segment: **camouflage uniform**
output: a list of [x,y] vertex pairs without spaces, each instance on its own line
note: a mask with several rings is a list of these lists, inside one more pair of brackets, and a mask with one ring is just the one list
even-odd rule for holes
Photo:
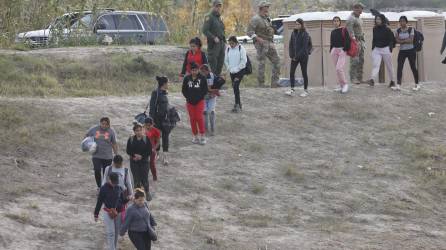
[[353,12],[347,21],[346,26],[349,34],[352,34],[361,45],[359,48],[359,53],[357,57],[351,58],[350,63],[350,78],[352,83],[359,83],[363,81],[363,71],[364,61],[365,41],[364,34],[362,29],[363,21],[359,17],[355,17]]
[[[257,14],[252,18],[250,23],[248,27],[248,35],[254,39],[254,44],[257,51],[258,67],[258,86],[263,87],[265,83],[265,69],[266,57],[271,61],[273,69],[272,68],[271,87],[275,87],[278,86],[280,71],[280,59],[274,44],[273,41],[274,34],[275,32],[270,19],[267,17],[263,17]],[[262,43],[256,42],[256,36],[261,38],[265,41]]]
[[[224,63],[226,43],[225,32],[225,27],[220,15],[218,12],[213,11],[206,15],[202,30],[203,34],[207,37],[208,47],[208,58],[209,64],[213,73],[217,75],[221,74]],[[218,43],[214,42],[215,37],[219,38],[220,42]]]

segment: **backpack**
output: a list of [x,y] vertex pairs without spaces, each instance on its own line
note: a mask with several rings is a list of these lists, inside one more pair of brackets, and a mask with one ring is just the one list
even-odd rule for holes
[[[250,59],[248,55],[246,53],[247,61],[245,68],[240,71],[245,75],[249,75],[252,74],[253,70],[252,69],[252,64]],[[239,45],[239,53],[241,50],[241,45]],[[229,49],[230,49],[228,46],[227,50],[227,54],[229,53]]]
[[[348,56],[353,57],[357,57],[359,54],[359,49],[358,42],[352,38],[352,37],[349,33],[350,37],[350,49],[347,51],[346,52]],[[346,33],[346,28],[343,28],[342,31],[342,36],[345,42],[347,40],[345,39]]]
[[[423,33],[419,32],[418,30],[414,29],[414,37],[413,44],[416,51],[418,52],[422,50],[424,41],[424,37]],[[401,31],[401,28],[398,28],[397,30],[397,34],[399,35]],[[412,27],[409,27],[408,31],[409,33],[409,35],[412,31]]]
[[[112,165],[111,165],[107,167],[108,169],[106,173],[104,174],[104,178],[108,178],[106,179],[108,180],[111,173],[112,173],[111,168],[112,170]],[[124,181],[124,185],[127,189],[127,181],[129,169],[127,168],[123,168],[125,169]],[[129,190],[126,190],[124,193],[125,196],[128,196],[129,192]]]
[[176,123],[180,121],[181,120],[178,112],[176,108],[174,107],[170,107],[167,112],[164,121],[162,121],[162,127],[167,130],[169,131],[174,130],[172,129],[176,127]]
[[[174,128],[176,127],[176,123],[180,121],[181,121],[180,116],[176,108],[174,107],[168,107],[167,113],[166,114],[163,120],[161,125],[163,128],[164,129],[170,132]],[[157,89],[157,98],[155,103],[156,107],[156,110],[158,110],[158,102],[159,92]]]

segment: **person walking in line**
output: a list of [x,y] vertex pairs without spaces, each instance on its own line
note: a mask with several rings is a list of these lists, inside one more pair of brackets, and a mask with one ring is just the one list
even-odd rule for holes
[[[200,74],[198,65],[192,62],[191,67],[191,75],[185,76],[182,87],[182,93],[185,98],[187,103],[187,108],[189,115],[193,138],[192,142],[195,144],[205,145],[206,143],[204,118],[203,115],[205,107],[205,103],[204,98],[208,92],[208,88],[207,81],[206,77]],[[200,138],[198,137],[198,133],[200,134]]]
[[206,94],[205,99],[205,108],[204,112],[205,128],[208,135],[213,136],[215,135],[215,129],[216,113],[215,108],[216,110],[216,105],[217,97],[219,94],[219,90],[217,89],[213,89],[214,81],[216,77],[210,70],[209,66],[205,64],[200,67],[200,71],[201,75],[205,76],[207,80],[208,88],[208,94]]
[[202,42],[201,42],[200,38],[196,37],[192,39],[191,39],[189,43],[191,49],[187,51],[185,57],[183,64],[182,71],[180,75],[180,81],[182,81],[185,75],[189,75],[191,73],[190,64],[193,62],[200,66],[204,64],[208,64],[208,60],[206,54],[201,50],[202,46]]
[[258,87],[265,87],[265,69],[266,57],[271,61],[272,65],[271,87],[278,87],[279,78],[280,74],[280,59],[279,57],[273,41],[275,32],[273,25],[269,16],[269,8],[271,4],[266,1],[261,1],[258,7],[258,14],[254,16],[251,20],[247,30],[247,35],[253,39],[255,47],[257,52],[258,66]]
[[234,109],[233,107],[232,112],[237,113],[241,111],[242,107],[240,95],[240,84],[244,76],[244,70],[247,64],[247,56],[246,49],[238,43],[236,36],[231,36],[228,41],[230,46],[226,49],[225,64],[227,69],[229,70],[233,88],[235,100]]
[[[446,30],[443,38],[442,46],[440,52],[442,55],[446,47]],[[446,64],[446,56],[445,59],[441,62],[444,64]]]
[[365,83],[363,80],[364,55],[365,47],[365,38],[363,30],[363,22],[360,17],[363,12],[365,6],[361,3],[353,4],[353,11],[346,23],[346,27],[349,34],[351,34],[353,39],[358,43],[358,57],[352,57],[350,61],[350,77],[351,83],[358,84]]
[[291,90],[285,93],[291,96],[295,95],[295,72],[298,65],[300,64],[301,69],[304,82],[304,90],[300,96],[304,97],[308,96],[308,78],[307,67],[309,59],[312,49],[312,45],[311,38],[305,28],[303,19],[298,18],[296,21],[296,29],[292,32],[289,44],[289,55],[291,59],[290,74]]
[[149,162],[148,158],[152,150],[151,143],[147,136],[144,133],[142,125],[136,122],[133,127],[134,135],[130,136],[127,143],[127,147],[126,151],[130,158],[130,168],[134,179],[134,183],[136,187],[143,187],[147,194],[147,197],[150,201],[151,197],[149,191],[149,182],[148,178],[149,170]]
[[204,23],[202,29],[203,34],[207,37],[208,50],[209,62],[212,72],[218,76],[220,76],[223,68],[224,59],[226,43],[225,32],[225,26],[221,18],[221,14],[223,9],[222,2],[221,0],[213,0],[212,5],[213,7],[211,12],[205,16]]
[[345,66],[347,56],[347,52],[350,48],[350,35],[347,29],[341,26],[341,18],[337,16],[333,18],[333,22],[335,29],[331,32],[330,45],[330,51],[332,58],[334,64],[336,68],[336,72],[339,86],[335,90],[343,93],[347,93],[349,89],[349,86],[346,80],[344,68]]
[[105,212],[103,216],[106,232],[106,241],[108,246],[108,250],[118,250],[118,236],[121,223],[121,213],[123,210],[124,206],[128,201],[124,195],[122,190],[119,184],[119,175],[113,171],[109,176],[109,180],[106,184],[101,187],[97,200],[96,206],[94,212],[94,219],[97,223],[98,218],[102,205],[104,205],[103,209]]
[[404,64],[407,58],[409,61],[410,67],[414,77],[415,83],[414,91],[418,91],[420,89],[419,82],[419,77],[418,70],[416,66],[416,62],[417,54],[416,49],[414,45],[415,29],[408,26],[408,20],[406,16],[401,16],[399,20],[400,26],[395,33],[396,42],[400,44],[400,49],[398,55],[397,78],[397,85],[392,87],[392,89],[397,90],[401,89],[403,70]]
[[110,173],[114,173],[118,174],[119,179],[119,183],[118,184],[121,188],[124,193],[124,197],[128,198],[127,199],[127,200],[131,200],[133,195],[133,191],[132,178],[131,173],[129,173],[129,169],[125,167],[123,167],[123,157],[120,155],[115,155],[113,159],[113,164],[109,166],[105,169],[103,181],[102,179],[102,186],[106,184],[106,183],[110,181]]
[[382,60],[384,60],[385,65],[388,73],[391,80],[389,87],[395,86],[394,77],[394,73],[392,59],[392,50],[394,46],[395,37],[393,33],[384,22],[385,16],[381,14],[376,16],[375,17],[375,26],[373,29],[372,55],[373,63],[373,68],[371,78],[368,82],[370,86],[375,86],[375,80],[378,76]]
[[92,159],[94,169],[94,173],[97,186],[99,191],[102,181],[102,175],[104,174],[105,168],[111,164],[113,157],[113,153],[118,155],[118,148],[116,134],[113,128],[111,128],[110,120],[107,116],[100,119],[100,125],[95,126],[89,129],[85,137],[94,137],[94,139],[97,144],[97,151],[93,154]]
[[148,116],[145,120],[145,125],[146,135],[149,139],[151,143],[152,151],[151,149],[150,162],[150,170],[152,174],[153,181],[154,185],[157,180],[156,162],[157,154],[156,149],[159,147],[160,143],[161,131],[158,129],[154,127],[154,122],[152,118]]
[[[150,101],[148,105],[149,107],[149,116],[153,119],[155,127],[161,131],[162,152],[161,159],[164,166],[169,164],[168,158],[169,146],[169,138],[171,130],[163,124],[166,119],[169,107],[168,92],[169,85],[169,81],[167,77],[163,76],[157,76],[156,78],[158,85],[157,89],[152,92]],[[160,149],[159,146],[156,148],[158,157]]]
[[154,234],[155,230],[156,223],[154,218],[148,208],[148,206],[145,200],[145,194],[144,190],[137,188],[135,191],[135,197],[134,202],[127,210],[125,221],[122,225],[120,229],[120,235],[123,237],[128,230],[129,237],[131,241],[137,250],[151,250],[151,243],[152,239],[149,237]]

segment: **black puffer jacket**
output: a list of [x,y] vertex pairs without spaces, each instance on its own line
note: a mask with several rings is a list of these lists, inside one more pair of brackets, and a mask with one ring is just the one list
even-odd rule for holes
[[395,46],[395,40],[394,33],[385,25],[378,25],[373,28],[373,36],[372,49],[376,48],[375,47],[379,48],[383,48],[388,47],[392,50]]
[[158,89],[154,90],[152,93],[150,101],[150,115],[153,119],[157,120],[160,118],[164,118],[166,115],[169,107],[168,94],[166,90],[162,90],[158,88]]
[[289,55],[291,59],[297,59],[307,57],[311,54],[312,50],[312,43],[310,35],[305,31],[300,31],[295,29],[292,34],[290,39],[289,46]]

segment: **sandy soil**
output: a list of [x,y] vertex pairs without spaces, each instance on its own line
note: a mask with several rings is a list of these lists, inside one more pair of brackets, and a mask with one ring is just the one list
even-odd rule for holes
[[[419,93],[412,93],[407,85],[402,92],[396,93],[381,85],[371,89],[365,86],[354,87],[349,95],[342,95],[323,88],[310,89],[310,98],[286,97],[281,89],[242,89],[243,114],[231,114],[233,96],[228,92],[218,100],[218,132],[205,147],[192,145],[187,116],[184,112],[184,99],[178,94],[171,94],[170,101],[181,110],[182,121],[172,134],[171,166],[158,166],[159,178],[154,199],[150,206],[158,223],[159,242],[154,243],[154,249],[446,249],[445,209],[446,179],[445,84],[427,82]],[[64,99],[0,98],[0,108],[14,109],[28,122],[16,130],[2,122],[2,131],[17,131],[9,135],[1,134],[9,144],[1,146],[0,161],[3,177],[0,183],[0,249],[104,249],[104,230],[102,222],[94,223],[92,213],[95,205],[96,189],[89,155],[80,152],[79,144],[85,131],[103,115],[109,115],[118,134],[121,154],[131,128],[132,117],[141,111],[148,97],[69,98]],[[126,236],[121,242],[121,249],[133,249]]]

